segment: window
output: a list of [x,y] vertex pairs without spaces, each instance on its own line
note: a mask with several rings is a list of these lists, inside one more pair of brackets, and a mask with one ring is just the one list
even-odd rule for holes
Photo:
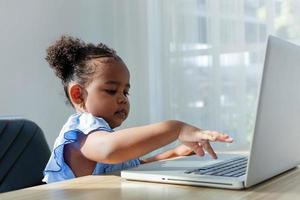
[[300,33],[288,21],[282,22],[283,18],[287,15],[296,20],[294,13],[283,13],[286,9],[294,4],[300,5],[297,1],[228,0],[224,1],[186,0],[167,0],[160,3],[160,25],[161,34],[160,39],[162,43],[160,70],[154,73],[160,73],[163,78],[161,85],[163,93],[160,99],[162,103],[162,119],[174,118],[191,123],[205,129],[219,130],[230,134],[236,141],[232,144],[214,144],[217,149],[239,149],[248,149],[253,131],[256,112],[258,88],[263,65],[266,41],[268,33],[281,36],[287,39]]
[[[132,105],[137,106],[131,113],[131,117],[128,125],[132,125],[150,123],[168,119],[178,119],[195,125],[205,129],[211,129],[229,133],[236,141],[232,144],[214,144],[216,149],[248,149],[253,131],[256,112],[258,90],[263,64],[267,35],[271,34],[300,43],[300,15],[298,11],[300,7],[300,1],[294,0],[225,0],[164,0],[132,1],[124,2],[121,7],[119,1],[115,0],[114,26],[113,33],[122,33],[123,39],[116,39],[114,47],[123,48],[125,57],[132,72],[132,81],[140,84],[133,84],[131,95]],[[131,4],[137,4],[134,10]],[[137,48],[142,50],[137,52]]]

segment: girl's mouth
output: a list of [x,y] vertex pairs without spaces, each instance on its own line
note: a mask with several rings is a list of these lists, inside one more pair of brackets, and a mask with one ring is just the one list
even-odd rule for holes
[[127,112],[123,109],[121,110],[120,110],[116,112],[115,111],[115,115],[116,115],[121,118],[124,119],[126,119],[127,115]]

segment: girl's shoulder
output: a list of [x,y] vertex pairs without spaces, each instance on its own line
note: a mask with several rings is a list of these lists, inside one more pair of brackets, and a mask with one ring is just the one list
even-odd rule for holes
[[85,134],[87,134],[94,130],[101,130],[111,132],[113,132],[109,125],[104,119],[100,117],[96,117],[89,113],[76,113],[72,115],[71,115],[63,127],[61,132],[67,132],[71,130],[76,130],[81,132]]
[[55,147],[56,147],[60,145],[72,142],[77,141],[78,134],[82,134],[87,135],[94,131],[98,131],[115,132],[110,127],[108,123],[102,118],[96,117],[92,115],[89,113],[77,113],[70,116],[67,121],[62,128],[58,136],[55,141],[54,146]]

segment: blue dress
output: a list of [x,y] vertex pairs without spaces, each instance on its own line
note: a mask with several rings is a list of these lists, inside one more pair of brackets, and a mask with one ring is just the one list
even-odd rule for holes
[[[76,142],[78,134],[83,134],[87,135],[94,131],[105,131],[114,134],[114,131],[110,128],[108,124],[104,119],[96,117],[88,113],[77,113],[72,115],[71,115],[66,123],[63,127],[60,133],[55,142],[54,147],[49,160],[44,170],[44,175],[43,182],[49,183],[54,182],[75,178],[75,176],[70,167],[65,163],[63,155],[64,145],[69,143]],[[141,164],[138,158],[121,163],[113,164],[97,163],[93,172],[92,175],[97,175],[110,173],[137,166]]]

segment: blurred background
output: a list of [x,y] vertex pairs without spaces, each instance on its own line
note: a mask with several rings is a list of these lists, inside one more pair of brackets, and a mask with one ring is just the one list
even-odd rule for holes
[[[181,120],[204,129],[211,129],[229,133],[236,141],[232,144],[213,144],[217,150],[249,150],[256,112],[257,97],[262,71],[267,36],[271,34],[300,44],[300,1],[294,0],[128,0],[87,0],[29,0],[25,1],[9,0],[0,0],[0,89],[1,93],[0,108],[0,116],[21,116],[33,120],[42,127],[49,145],[52,149],[55,139],[66,120],[74,111],[66,102],[60,81],[54,74],[45,60],[46,48],[63,34],[68,34],[93,43],[103,42],[116,50],[126,63],[131,73],[131,114],[121,128],[143,125],[169,119]],[[152,153],[156,153],[170,148],[179,142],[175,142]]]

